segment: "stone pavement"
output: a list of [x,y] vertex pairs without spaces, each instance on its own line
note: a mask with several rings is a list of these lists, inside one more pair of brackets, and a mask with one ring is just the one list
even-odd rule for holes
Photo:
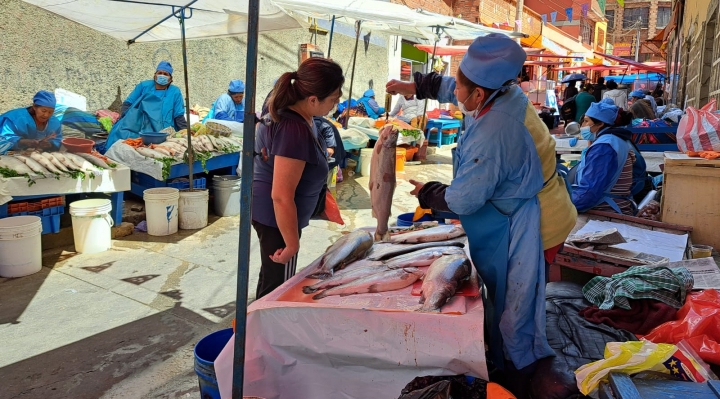
[[[104,253],[89,255],[76,254],[72,246],[44,251],[42,272],[27,277],[0,281],[0,397],[29,399],[166,398],[198,398],[197,380],[193,368],[193,348],[196,342],[210,332],[229,327],[235,312],[239,217],[220,218],[212,217],[207,228],[200,230],[183,230],[170,237],[152,237],[140,232],[113,241],[112,249]],[[317,257],[345,231],[374,224],[371,214],[367,177],[355,176],[338,185],[336,193],[346,227],[315,220],[304,230],[298,265],[305,265]],[[398,186],[395,193],[392,220],[401,213],[414,211],[418,201],[409,195],[411,178],[421,181],[437,180],[449,182],[452,172],[450,146],[445,146],[421,165],[406,166],[406,173],[398,173]],[[253,298],[260,265],[258,242],[253,232],[250,268],[250,302]]]

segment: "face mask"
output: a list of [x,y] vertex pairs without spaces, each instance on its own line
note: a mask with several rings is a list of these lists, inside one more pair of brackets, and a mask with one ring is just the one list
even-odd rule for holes
[[160,85],[165,86],[169,84],[169,77],[164,75],[157,75],[155,79],[156,83]]
[[580,132],[581,136],[584,140],[593,141],[597,138],[596,137],[595,133],[592,133],[590,129],[592,128],[589,126],[583,126],[585,127],[581,127]]
[[464,101],[458,101],[458,107],[461,112],[466,116],[471,116],[474,114],[475,110],[476,109],[470,110],[467,109],[464,103],[465,102],[472,96],[472,92],[470,95],[468,95]]

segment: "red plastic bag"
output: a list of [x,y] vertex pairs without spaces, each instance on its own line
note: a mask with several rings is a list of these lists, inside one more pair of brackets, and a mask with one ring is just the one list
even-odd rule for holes
[[720,151],[720,115],[715,114],[716,103],[714,98],[709,103],[699,110],[689,106],[686,111],[687,115],[683,117],[680,121],[677,132],[677,139],[678,147],[682,152],[695,151],[693,152],[712,151]]
[[657,327],[643,338],[655,343],[662,343],[677,344],[684,339],[705,362],[720,365],[720,293],[715,290],[706,290],[700,293],[694,293],[687,297],[686,302],[677,314],[678,320],[665,323]]
[[336,223],[340,225],[344,225],[344,222],[340,213],[339,207],[335,199],[330,190],[326,190],[326,196],[325,207],[323,211],[312,219],[319,220],[324,220]]

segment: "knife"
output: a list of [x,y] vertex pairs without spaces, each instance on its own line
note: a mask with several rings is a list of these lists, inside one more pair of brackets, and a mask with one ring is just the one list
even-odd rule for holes
[[386,119],[386,123],[388,122],[389,118],[389,112],[392,102],[392,95],[388,93],[385,97],[385,103]]

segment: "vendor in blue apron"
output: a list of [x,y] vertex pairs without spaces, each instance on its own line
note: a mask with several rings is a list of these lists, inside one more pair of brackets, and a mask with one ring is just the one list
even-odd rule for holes
[[358,106],[362,106],[369,118],[377,119],[386,112],[385,111],[384,107],[380,107],[375,99],[375,95],[374,90],[370,89],[365,91],[362,97],[358,101]]
[[61,122],[53,115],[56,105],[56,99],[53,93],[46,91],[38,91],[33,98],[33,103],[30,107],[14,109],[0,115],[0,154],[13,150],[38,149],[45,151],[58,150],[63,139]]
[[526,58],[526,53],[515,41],[502,34],[491,34],[474,40],[460,64],[455,79],[448,77],[412,83],[389,82],[386,90],[391,93],[416,94],[422,100],[429,92],[437,92],[437,100],[443,103],[456,103],[465,116],[466,131],[459,139],[454,159],[454,177],[450,185],[437,182],[422,183],[412,182],[416,187],[412,194],[417,195],[422,208],[453,212],[458,215],[468,237],[471,258],[486,287],[485,296],[486,334],[489,338],[489,359],[499,370],[507,366],[518,370],[528,368],[538,360],[555,354],[547,342],[545,316],[545,268],[540,223],[540,206],[538,196],[544,185],[543,170],[536,146],[525,122],[529,98],[515,84]]
[[211,110],[205,119],[215,119],[242,123],[244,119],[244,98],[245,84],[240,80],[232,80],[229,85],[227,93],[223,94],[214,102]]
[[185,116],[185,107],[180,89],[172,84],[173,69],[170,63],[162,60],[157,67],[153,80],[149,80],[139,83],[123,103],[121,110],[121,118],[112,128],[105,147],[110,148],[116,141],[139,137],[140,132],[158,132],[168,127],[172,127],[177,131],[188,128]]
[[585,114],[580,130],[582,138],[593,142],[583,153],[579,165],[571,171],[570,178],[573,185],[572,200],[579,212],[584,212],[591,209],[614,212],[634,216],[637,210],[632,195],[639,193],[644,187],[647,176],[645,161],[631,140],[632,136],[631,132],[621,127],[629,123],[632,118],[631,114],[619,109],[611,99],[605,99],[599,103],[593,103]]

